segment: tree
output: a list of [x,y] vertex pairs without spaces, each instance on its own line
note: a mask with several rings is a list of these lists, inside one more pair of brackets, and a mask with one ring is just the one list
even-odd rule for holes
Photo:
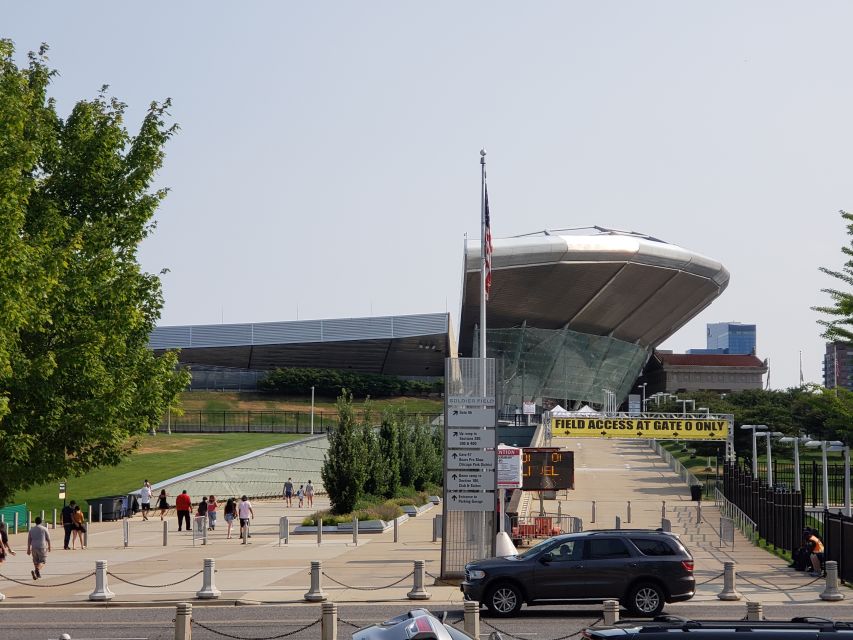
[[366,478],[366,448],[363,435],[363,430],[356,419],[352,404],[352,395],[345,389],[336,404],[339,417],[337,426],[328,431],[329,447],[321,471],[324,486],[329,496],[333,514],[343,514],[352,512],[358,500],[361,496]]
[[148,338],[159,317],[163,302],[159,277],[141,271],[137,258],[138,244],[153,231],[152,217],[167,191],[150,188],[164,157],[163,147],[177,127],[165,124],[169,102],[151,104],[138,133],[132,137],[123,125],[126,104],[106,97],[106,86],[95,99],[78,102],[64,121],[47,91],[54,72],[47,67],[46,47],[30,55],[26,68],[15,65],[13,43],[0,40],[0,461],[0,505],[10,499],[17,490],[42,482],[81,474],[99,466],[116,464],[135,447],[136,437],[159,425],[163,413],[188,381],[188,373],[178,370],[175,352],[157,356],[148,348]]
[[401,485],[400,460],[400,426],[398,413],[389,408],[384,411],[379,431],[379,448],[384,468],[382,494],[389,499],[396,496],[400,489]]
[[[842,246],[841,251],[848,259],[840,271],[831,270],[825,267],[819,267],[822,272],[841,281],[848,287],[847,291],[832,288],[822,289],[822,292],[829,294],[833,301],[831,306],[812,307],[813,310],[829,315],[832,319],[822,319],[817,322],[824,327],[823,337],[829,340],[838,341],[853,342],[853,293],[849,289],[853,284],[853,240],[850,240],[850,246]],[[847,221],[847,230],[848,236],[853,236],[853,215],[843,210],[839,212],[843,219]]]

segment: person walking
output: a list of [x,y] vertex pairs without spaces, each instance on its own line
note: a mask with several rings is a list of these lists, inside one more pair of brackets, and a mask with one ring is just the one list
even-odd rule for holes
[[72,549],[76,549],[76,542],[79,538],[81,550],[86,548],[84,544],[84,535],[86,531],[85,518],[83,513],[79,505],[76,505],[72,517],[73,521],[72,544]]
[[227,525],[227,532],[226,539],[231,539],[231,533],[234,519],[236,516],[236,507],[234,497],[229,497],[226,502],[224,509],[224,518]]
[[292,479],[290,476],[284,484],[283,492],[285,501],[287,507],[292,507],[293,486]]
[[181,494],[177,496],[175,505],[178,519],[178,531],[182,531],[182,524],[186,522],[186,531],[191,531],[190,518],[190,514],[192,507],[191,499],[186,490],[183,490]]
[[208,510],[207,497],[203,496],[198,504],[196,514],[196,530],[199,535],[203,535],[205,528],[207,525],[207,512]]
[[159,496],[158,501],[158,507],[160,510],[160,517],[161,521],[164,520],[164,516],[167,511],[169,507],[167,498],[168,498],[167,494],[165,489],[162,489]]
[[73,517],[74,507],[76,506],[76,502],[72,500],[69,504],[64,506],[61,511],[61,520],[64,530],[64,550],[70,550],[70,546],[73,528]]
[[9,540],[6,523],[0,521],[0,565],[2,565],[5,561],[7,554],[16,555],[16,554],[9,545]]
[[247,496],[243,495],[238,506],[238,510],[240,521],[240,537],[244,539],[243,544],[247,543],[246,542],[245,538],[252,537],[248,530],[250,521],[254,516],[252,505]]
[[51,549],[51,543],[49,531],[42,523],[41,517],[37,516],[34,521],[34,526],[28,531],[27,546],[27,554],[32,557],[34,568],[31,572],[33,580],[41,578],[41,569],[46,563],[47,556]]
[[150,504],[152,493],[151,485],[147,479],[143,482],[143,486],[140,491],[140,501],[142,514],[144,522],[148,520],[148,514],[150,510]]
[[314,487],[311,480],[309,479],[305,488],[305,496],[307,499],[307,505],[309,508],[313,506],[314,491]]
[[301,485],[300,486],[296,493],[298,501],[298,506],[299,508],[303,508],[304,493],[304,487],[305,486]]
[[207,513],[208,521],[208,530],[214,532],[217,518],[217,503],[214,495],[210,495],[208,499]]

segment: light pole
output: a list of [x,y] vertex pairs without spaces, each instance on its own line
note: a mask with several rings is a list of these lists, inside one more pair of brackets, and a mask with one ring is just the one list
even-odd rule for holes
[[641,386],[642,397],[642,401],[641,408],[642,406],[642,411],[645,412],[646,402],[646,390],[647,384],[645,381]]
[[311,391],[311,406],[310,429],[310,434],[314,436],[314,408],[315,388],[312,384]]
[[767,483],[768,487],[773,488],[772,458],[771,443],[771,437],[779,437],[783,435],[781,432],[776,432],[765,431],[754,434],[757,436],[766,436],[766,455],[767,477]]
[[767,425],[745,425],[740,426],[741,429],[750,429],[752,432],[752,476],[757,479],[758,475],[757,448],[756,430],[767,430]]
[[783,437],[778,441],[781,443],[793,443],[794,449],[794,490],[800,493],[801,489],[800,467],[799,448],[799,437]]
[[[822,452],[822,464],[823,506],[826,511],[829,506],[829,492],[827,450],[840,451],[845,446],[839,441],[819,441],[811,440],[805,443],[805,447],[814,448],[820,447]],[[849,484],[845,485],[845,507],[848,501]],[[845,481],[849,474],[847,466],[845,469]],[[845,462],[850,458],[848,454]]]
[[691,405],[691,413],[695,412],[695,400],[691,399],[685,399],[676,401],[682,404],[682,415],[686,415],[686,406],[689,402]]

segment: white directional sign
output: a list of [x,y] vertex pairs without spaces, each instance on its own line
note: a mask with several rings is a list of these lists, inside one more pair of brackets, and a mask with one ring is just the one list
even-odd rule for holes
[[496,424],[495,407],[484,408],[448,407],[448,413],[447,426],[452,427],[494,427]]
[[449,396],[446,400],[448,406],[484,406],[495,407],[495,396],[478,397],[458,396]]
[[495,454],[494,450],[490,451],[476,450],[449,450],[447,453],[447,459],[448,469],[489,469],[493,470],[495,465]]
[[449,511],[493,511],[495,504],[495,500],[494,493],[449,493],[444,507]]
[[467,429],[451,428],[446,431],[447,448],[481,449],[488,448],[495,448],[495,429]]
[[448,472],[446,489],[449,491],[470,491],[493,490],[495,487],[495,473],[491,470],[470,470],[466,471],[460,470],[452,470]]

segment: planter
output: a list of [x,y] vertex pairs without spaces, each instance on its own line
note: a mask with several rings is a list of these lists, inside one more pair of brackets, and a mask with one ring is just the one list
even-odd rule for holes
[[[383,533],[394,527],[394,521],[370,520],[368,521],[360,521],[358,529],[359,533]],[[341,534],[352,535],[353,525],[351,522],[337,525],[323,525],[323,534]],[[299,525],[293,530],[293,534],[300,535],[316,535],[317,531],[316,525]],[[410,518],[407,514],[396,518],[398,524],[401,524]]]
[[435,504],[431,502],[429,502],[419,507],[412,505],[404,505],[401,507],[406,515],[410,517],[416,517],[434,508]]

